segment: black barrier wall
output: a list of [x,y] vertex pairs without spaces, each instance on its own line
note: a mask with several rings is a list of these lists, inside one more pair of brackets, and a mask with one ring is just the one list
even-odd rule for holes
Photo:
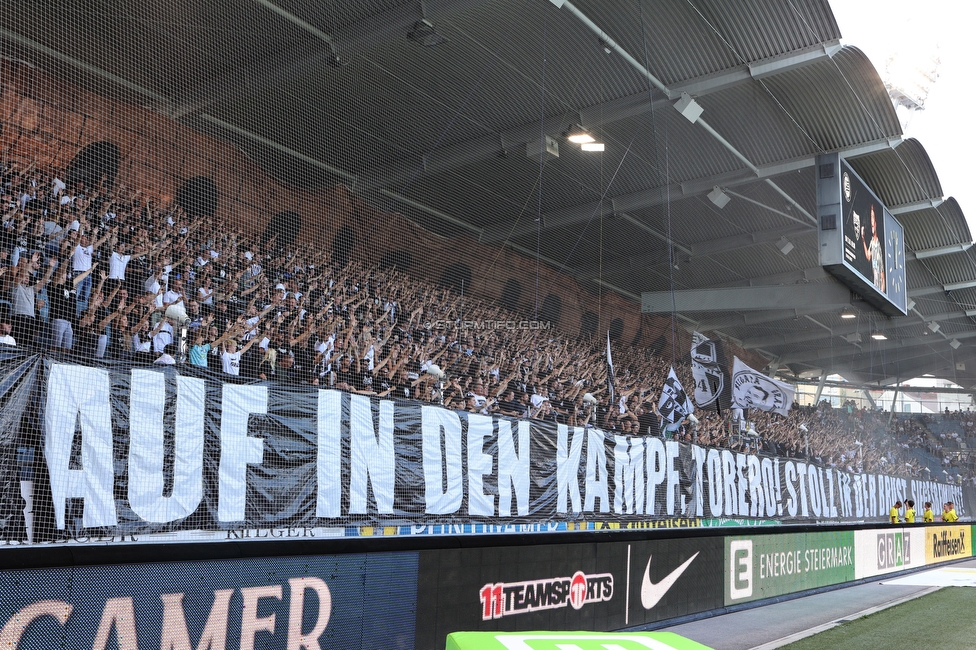
[[809,523],[885,520],[892,502],[908,497],[919,503],[954,501],[961,516],[969,509],[961,487],[894,476],[846,473],[793,459],[737,453],[649,437],[615,435],[595,429],[458,412],[415,401],[377,399],[338,391],[276,384],[228,382],[207,372],[107,364],[87,366],[60,362],[55,359],[11,355],[2,360],[4,398],[0,432],[3,449],[3,534],[5,542],[66,542],[77,539],[152,541],[153,536],[210,531],[241,538],[284,535],[320,536],[348,534],[350,528],[368,526],[388,534],[401,527],[443,529],[447,532],[501,532],[516,524],[554,531],[595,520],[623,527],[665,520]]
[[932,526],[845,527],[782,529],[767,533],[738,530],[736,535],[679,535],[660,540],[596,541],[565,544],[456,549],[421,552],[419,565],[417,647],[439,648],[450,631],[615,630],[658,626],[663,621],[698,614],[723,612],[729,608],[826,588],[972,557],[972,525]]
[[[763,531],[740,528],[727,535],[719,529],[564,535],[559,543],[549,543],[553,536],[350,540],[346,541],[136,546],[125,547],[127,564],[106,565],[100,562],[120,555],[115,548],[37,549],[11,550],[3,554],[10,564],[73,561],[79,565],[0,571],[0,646],[25,649],[81,649],[204,648],[443,648],[447,634],[458,631],[523,631],[536,629],[610,631],[628,628],[658,627],[675,618],[721,612],[731,607],[762,605],[764,601],[973,557],[971,524],[869,527],[800,526]],[[407,551],[362,553],[366,548],[423,542],[440,546]],[[150,561],[176,554],[191,558],[183,561]],[[205,557],[251,552],[251,558]]]
[[7,571],[0,573],[0,607],[3,613],[0,645],[23,650],[82,649],[204,648],[233,650],[249,648],[374,648],[380,639],[384,648],[414,649],[417,555],[413,553],[225,560]]
[[436,647],[451,630],[612,630],[642,625],[695,612],[713,610],[722,607],[721,570],[724,550],[721,536],[633,542],[598,542],[498,548],[475,548],[421,552],[418,594],[418,647]]

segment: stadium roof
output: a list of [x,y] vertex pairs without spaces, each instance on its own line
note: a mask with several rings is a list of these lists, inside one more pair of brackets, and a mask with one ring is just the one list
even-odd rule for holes
[[[504,244],[564,268],[588,288],[606,287],[639,301],[641,293],[772,286],[761,309],[710,309],[706,301],[676,315],[684,326],[727,335],[795,374],[841,373],[851,381],[889,383],[927,373],[976,386],[976,321],[966,313],[976,307],[976,255],[965,219],[954,199],[947,198],[922,144],[906,139],[877,71],[860,50],[845,45],[826,0],[666,1],[647,3],[612,0],[427,0],[423,3],[380,0],[332,3],[274,0],[232,3],[186,0],[176,3],[52,2],[39,17],[32,3],[3,3],[0,35],[6,53],[109,95],[135,101],[241,146],[270,172],[297,186],[345,182],[358,193],[446,235],[469,232],[487,243]],[[907,317],[887,318],[860,300],[842,297],[839,283],[819,266],[814,158],[840,151],[905,226],[909,295],[915,305]],[[581,151],[562,138],[571,123],[584,126],[607,145],[602,157]],[[546,135],[559,145],[558,159],[526,155]],[[722,209],[706,198],[716,185],[732,200]],[[691,99],[703,111],[695,122],[679,111]],[[859,318],[841,320],[842,302],[851,304]],[[787,255],[776,245],[784,238],[796,247]],[[880,329],[889,339],[878,343],[868,335]]]

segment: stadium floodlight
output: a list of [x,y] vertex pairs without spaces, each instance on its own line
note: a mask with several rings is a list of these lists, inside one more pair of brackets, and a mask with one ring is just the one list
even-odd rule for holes
[[581,144],[581,150],[591,152],[603,152],[605,149],[605,143],[593,142],[589,143],[585,143]]
[[563,134],[569,142],[572,142],[576,144],[581,144],[595,143],[595,139],[588,131],[578,124],[572,124]]
[[852,319],[856,318],[856,313],[852,309],[848,307],[849,308],[844,308],[840,315],[841,319]]
[[718,186],[714,186],[712,191],[707,194],[708,199],[720,209],[724,208],[731,200],[728,194],[727,194]]
[[880,332],[875,332],[871,334],[871,338],[875,340],[882,341],[887,340],[887,336],[884,333]]
[[703,112],[704,109],[687,93],[682,93],[680,98],[674,105],[676,109],[687,119],[694,124]]

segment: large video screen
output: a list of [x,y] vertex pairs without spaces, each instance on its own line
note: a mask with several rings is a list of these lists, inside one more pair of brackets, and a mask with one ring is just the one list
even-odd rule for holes
[[844,260],[858,272],[865,280],[869,281],[882,293],[886,292],[885,240],[884,232],[885,216],[882,204],[859,179],[847,163],[842,162],[842,175],[844,254]]
[[864,299],[890,315],[905,314],[907,301],[905,273],[904,232],[902,225],[894,218],[881,201],[848,163],[835,154],[821,157],[818,192],[821,217],[821,260],[825,268],[843,281]]

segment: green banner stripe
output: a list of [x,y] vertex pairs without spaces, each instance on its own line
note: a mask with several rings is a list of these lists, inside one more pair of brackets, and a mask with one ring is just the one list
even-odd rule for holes
[[647,632],[621,633],[536,631],[532,632],[456,632],[448,635],[445,650],[604,650],[611,648],[622,650],[711,650],[710,648],[694,641],[670,632]]

